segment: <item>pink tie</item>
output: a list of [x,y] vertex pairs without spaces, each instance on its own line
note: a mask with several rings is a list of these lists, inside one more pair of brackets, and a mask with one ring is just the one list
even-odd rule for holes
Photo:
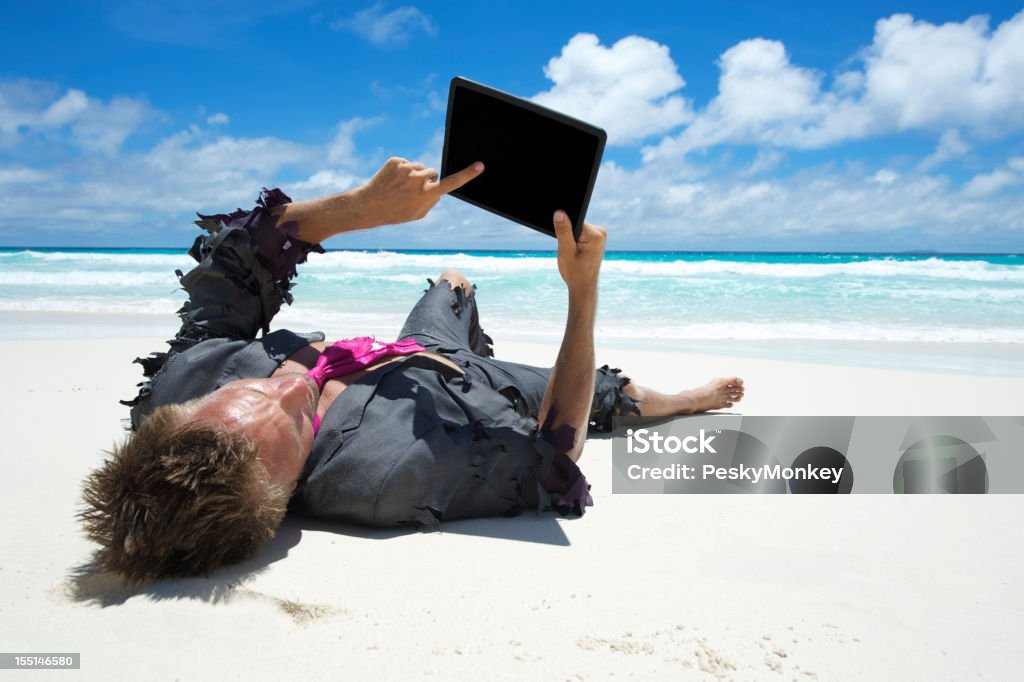
[[[314,380],[321,392],[327,380],[333,378],[346,375],[363,369],[386,357],[406,355],[424,351],[424,347],[411,338],[392,343],[382,343],[371,337],[359,337],[337,341],[326,349],[319,358],[315,366],[305,374]],[[314,434],[319,430],[320,418],[318,414],[314,419]]]

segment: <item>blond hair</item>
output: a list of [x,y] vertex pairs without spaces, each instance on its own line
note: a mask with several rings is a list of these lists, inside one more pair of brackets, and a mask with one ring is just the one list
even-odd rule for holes
[[107,454],[111,456],[85,480],[83,494],[85,508],[80,514],[87,536],[101,546],[94,554],[94,566],[120,574],[129,583],[139,583],[162,578],[208,574],[218,567],[246,559],[271,538],[286,512],[290,489],[269,483],[258,459],[258,446],[253,440],[213,422],[189,421],[195,401],[180,405],[169,405],[156,409],[137,430]]

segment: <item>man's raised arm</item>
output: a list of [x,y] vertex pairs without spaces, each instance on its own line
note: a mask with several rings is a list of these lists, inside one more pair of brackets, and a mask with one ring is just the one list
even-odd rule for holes
[[317,199],[285,204],[274,208],[272,212],[281,227],[289,226],[295,229],[297,238],[307,242],[317,244],[336,234],[379,226],[403,223],[423,218],[442,196],[458,188],[479,176],[484,170],[483,164],[478,162],[458,172],[439,180],[437,170],[393,156],[366,184],[347,192]]
[[309,252],[322,252],[321,242],[334,235],[353,230],[411,221],[424,217],[443,195],[479,176],[484,167],[478,163],[439,181],[436,171],[403,159],[391,158],[365,185],[341,194],[294,203],[280,190],[263,190],[255,210],[213,215],[201,215],[197,223],[210,234],[199,237],[189,252],[199,264],[186,274],[179,273],[180,282],[190,296],[180,312],[184,325],[172,347],[176,352],[207,338],[253,338],[261,328],[265,333],[283,303],[291,303],[291,281]]
[[596,313],[598,276],[606,239],[606,232],[601,228],[584,223],[578,243],[574,238],[571,222],[563,211],[557,211],[554,218],[554,227],[558,242],[558,264],[559,272],[568,289],[568,315],[563,340],[543,398],[539,416],[541,435],[575,462],[582,455],[593,398],[595,357],[593,333]]

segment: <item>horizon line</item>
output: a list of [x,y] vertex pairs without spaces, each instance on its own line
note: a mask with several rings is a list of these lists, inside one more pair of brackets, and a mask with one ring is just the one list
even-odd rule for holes
[[[608,249],[605,254],[630,253],[724,254],[750,255],[756,254],[803,255],[904,255],[967,256],[1005,256],[1024,257],[1024,252],[966,251],[942,251],[930,249],[908,249],[896,251],[820,250],[716,250],[650,249]],[[325,248],[325,253],[338,252],[377,252],[382,251],[405,252],[442,252],[446,253],[483,252],[508,253],[556,253],[556,249],[475,248],[455,249],[365,247],[363,248]],[[0,250],[98,251],[125,251],[129,250],[170,251],[179,251],[187,253],[190,247],[174,246],[50,246],[28,245],[0,245]]]

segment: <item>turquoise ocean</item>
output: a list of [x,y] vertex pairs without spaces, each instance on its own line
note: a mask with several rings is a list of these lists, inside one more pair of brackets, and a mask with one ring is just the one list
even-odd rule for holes
[[[1017,376],[1024,376],[1024,255],[612,252],[603,264],[597,337],[600,346],[736,353],[765,357]],[[477,284],[482,325],[500,346],[501,339],[557,343],[565,320],[565,293],[551,252],[475,251],[342,250],[311,256],[296,281],[294,306],[284,309],[275,324],[295,329],[321,329],[333,335],[370,334],[392,338],[430,278],[452,265]],[[173,314],[184,299],[173,270],[190,268],[194,263],[183,250],[0,248],[0,316],[5,320],[0,338],[167,335],[177,329]]]

